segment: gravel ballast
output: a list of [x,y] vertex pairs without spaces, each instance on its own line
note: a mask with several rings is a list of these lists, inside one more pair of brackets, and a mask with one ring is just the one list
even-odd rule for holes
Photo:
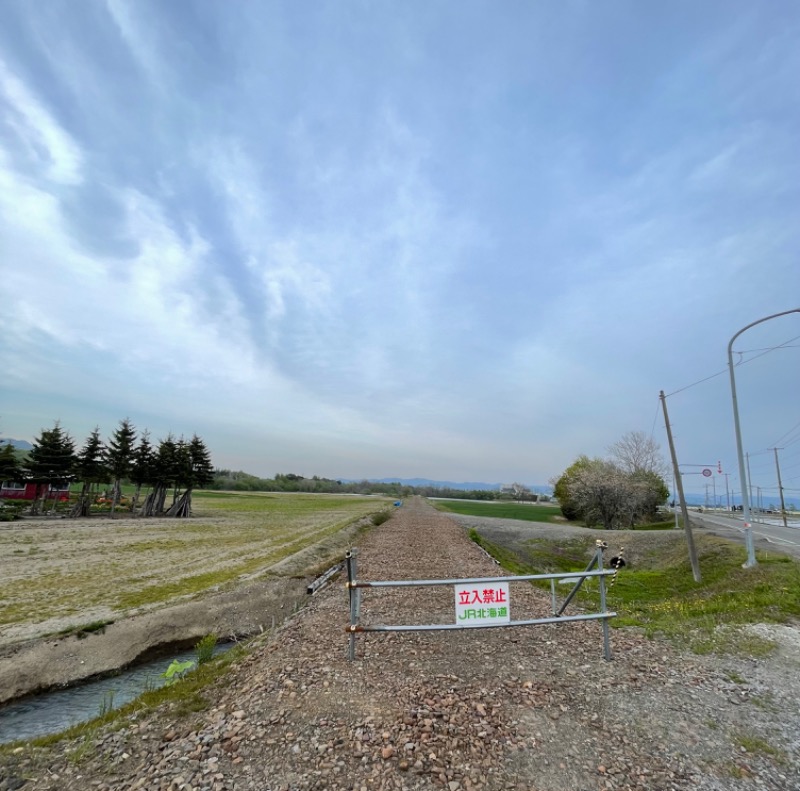
[[[450,632],[374,633],[357,637],[357,661],[347,661],[347,593],[340,580],[313,597],[308,606],[275,633],[257,640],[253,651],[205,693],[209,708],[177,718],[168,708],[144,713],[116,728],[99,729],[89,739],[37,749],[28,746],[0,755],[0,789],[132,789],[218,791],[253,789],[264,791],[445,789],[449,791],[601,791],[605,789],[731,791],[800,789],[800,649],[795,628],[760,627],[765,635],[780,641],[776,653],[764,660],[694,656],[626,629],[611,630],[612,662],[604,661],[600,622]],[[415,497],[359,543],[359,578],[367,580],[494,576],[502,573],[454,521]],[[363,623],[444,623],[453,621],[454,591],[444,587],[371,590],[364,593]],[[512,619],[549,615],[550,594],[516,582],[511,589]]]

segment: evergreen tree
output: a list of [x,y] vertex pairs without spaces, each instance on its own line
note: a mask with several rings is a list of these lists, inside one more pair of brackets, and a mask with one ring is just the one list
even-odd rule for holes
[[9,443],[5,444],[0,452],[0,481],[15,482],[21,482],[24,477],[23,471],[17,457],[15,448]]
[[[186,460],[182,460],[182,470],[186,477],[182,482],[186,488],[180,499],[175,501],[168,512],[169,516],[186,517],[191,516],[192,493],[195,488],[200,488],[210,483],[214,477],[214,470],[209,453],[202,439],[195,434],[188,446],[181,442],[182,450],[185,450]],[[188,469],[184,466],[188,460]]]
[[214,478],[214,469],[208,449],[202,439],[195,434],[190,442],[189,447],[191,458],[193,478],[192,483],[194,488],[203,488],[212,482]]
[[113,514],[120,499],[122,480],[130,475],[136,436],[136,431],[129,418],[121,420],[119,426],[114,432],[107,445],[105,459],[113,479],[113,487],[111,513]]
[[154,456],[151,479],[152,489],[145,501],[142,512],[142,516],[153,516],[163,512],[164,508],[167,490],[177,478],[177,445],[171,433],[166,439],[161,441],[157,451]]
[[190,490],[192,486],[193,471],[192,468],[192,460],[189,447],[182,435],[176,444],[175,449],[172,484],[173,488],[173,496],[172,505],[174,506],[178,500],[180,489]]
[[71,515],[75,517],[87,517],[90,513],[92,490],[99,484],[109,479],[109,470],[105,463],[105,449],[100,438],[99,426],[94,428],[77,456],[75,471],[77,479],[83,482],[81,493]]
[[130,479],[136,487],[132,503],[132,512],[135,514],[142,485],[152,485],[155,471],[155,451],[149,439],[149,432],[145,429],[138,444],[134,451],[130,475]]
[[35,439],[25,464],[29,479],[36,484],[36,494],[31,512],[36,515],[40,512],[46,493],[46,486],[66,483],[72,479],[76,460],[73,440],[60,426],[57,420],[53,429],[47,430],[43,429],[39,437]]

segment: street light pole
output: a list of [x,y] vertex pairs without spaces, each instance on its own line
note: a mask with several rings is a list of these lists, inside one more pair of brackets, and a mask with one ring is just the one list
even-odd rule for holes
[[744,567],[746,568],[755,566],[757,562],[755,557],[751,525],[750,505],[748,495],[747,486],[748,480],[745,474],[745,466],[739,416],[735,382],[732,347],[735,340],[744,332],[754,326],[772,319],[792,313],[800,313],[800,307],[768,316],[751,323],[740,330],[730,339],[728,346],[728,361],[731,387],[732,401],[737,448],[737,452],[742,494],[743,515],[745,526],[745,539],[748,557]]

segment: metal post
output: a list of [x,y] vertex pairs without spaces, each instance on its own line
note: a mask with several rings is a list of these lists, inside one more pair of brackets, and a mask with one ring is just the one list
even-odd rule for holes
[[729,484],[729,473],[724,473],[725,477],[726,487],[726,506],[729,513],[731,512],[731,506]]
[[[604,657],[607,661],[611,661],[610,642],[608,618],[602,618],[602,624],[604,651]],[[599,576],[600,604],[601,614],[607,613],[606,597],[605,576]],[[596,556],[598,570],[603,571],[603,566],[602,547],[598,547]]]
[[553,616],[556,616],[556,602],[555,579],[550,580],[551,586],[551,612]]
[[[752,506],[753,501],[752,480],[749,461],[749,453],[746,453],[746,457],[747,481],[748,488],[749,500]],[[758,519],[753,520],[758,522]]]
[[352,662],[355,658],[355,629],[358,624],[358,618],[360,610],[360,598],[359,591],[356,587],[357,562],[356,557],[357,553],[357,549],[351,549],[346,554],[346,561],[348,580],[347,584],[349,596],[350,622],[348,658]]
[[771,315],[749,324],[737,332],[730,340],[728,346],[728,359],[731,387],[732,401],[738,460],[742,493],[743,514],[745,525],[745,536],[748,556],[744,568],[755,566],[757,562],[754,551],[751,524],[750,506],[747,489],[747,479],[745,473],[745,466],[736,392],[734,371],[732,346],[737,337],[750,328],[765,321],[792,313],[800,313],[800,307],[791,310]]

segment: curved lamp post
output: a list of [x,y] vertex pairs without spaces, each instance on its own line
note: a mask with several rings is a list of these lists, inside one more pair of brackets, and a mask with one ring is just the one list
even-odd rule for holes
[[737,446],[737,452],[742,494],[743,515],[745,526],[745,537],[747,552],[747,560],[743,567],[748,568],[757,564],[754,552],[751,522],[750,506],[747,488],[748,480],[745,473],[745,466],[738,410],[734,371],[732,346],[735,340],[744,332],[750,328],[759,324],[775,318],[793,313],[800,313],[800,307],[768,316],[751,323],[740,330],[732,337],[728,345],[728,361],[730,377],[735,431]]

